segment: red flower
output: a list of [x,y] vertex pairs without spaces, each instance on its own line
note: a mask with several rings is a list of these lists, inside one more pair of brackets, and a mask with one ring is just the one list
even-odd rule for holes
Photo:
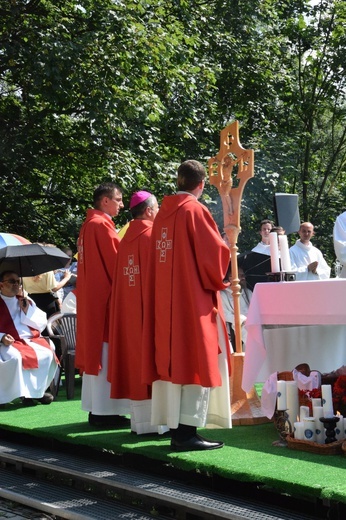
[[333,386],[333,400],[334,408],[335,412],[339,411],[344,416],[346,409],[346,375],[338,377]]

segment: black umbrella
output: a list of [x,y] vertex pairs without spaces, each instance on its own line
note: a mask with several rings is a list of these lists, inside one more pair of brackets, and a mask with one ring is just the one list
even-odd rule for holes
[[0,249],[0,273],[9,270],[16,272],[19,276],[28,277],[34,276],[61,268],[65,267],[71,258],[58,248],[51,246],[44,246],[37,244],[27,244],[21,245],[8,246]]
[[266,273],[271,273],[271,256],[255,252],[250,251],[245,253],[239,254],[237,258],[238,263],[238,267],[241,267],[243,269],[248,287],[253,291],[253,290],[257,282],[267,282],[268,278]]

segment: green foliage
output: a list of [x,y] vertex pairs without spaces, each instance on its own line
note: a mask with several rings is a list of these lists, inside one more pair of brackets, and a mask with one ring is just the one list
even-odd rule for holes
[[[278,192],[299,193],[301,217],[317,225],[316,245],[322,245],[329,258],[333,259],[331,233],[333,222],[345,199],[345,30],[346,2],[311,2],[299,0],[188,1],[178,0],[80,0],[14,0],[0,3],[0,188],[0,227],[2,231],[16,232],[34,240],[74,245],[95,185],[108,178],[123,186],[125,203],[134,190],[144,188],[154,191],[159,198],[174,191],[177,165],[186,158],[196,158],[206,163],[218,151],[220,130],[234,119],[239,119],[241,145],[255,149],[255,177],[246,185],[242,207],[242,232],[238,243],[241,250],[250,249],[257,241],[257,222],[263,218],[273,218],[273,193]],[[223,225],[218,195],[211,187],[204,198],[222,229]],[[124,212],[116,224],[124,224],[129,213]]]

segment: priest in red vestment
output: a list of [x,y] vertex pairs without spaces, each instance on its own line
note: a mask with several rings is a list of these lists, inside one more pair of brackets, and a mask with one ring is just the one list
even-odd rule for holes
[[158,211],[158,204],[155,196],[146,191],[138,191],[132,195],[130,202],[130,208],[132,219],[119,245],[113,279],[117,281],[112,290],[109,349],[109,379],[111,383],[111,397],[119,399],[126,398],[131,399],[131,431],[141,434],[162,431],[157,425],[151,425],[151,386],[141,382],[142,358],[141,349],[143,322],[143,304],[144,284],[147,270],[149,246],[153,222]]
[[111,290],[116,256],[120,240],[116,232],[112,217],[117,216],[123,206],[121,189],[114,183],[103,183],[95,191],[93,197],[94,208],[87,211],[86,219],[81,228],[78,240],[77,334],[76,355],[76,365],[83,375],[82,388],[82,409],[89,412],[89,423],[95,426],[116,426],[124,423],[122,416],[129,413],[129,403],[124,400],[118,401],[110,398],[110,384],[107,379],[108,355],[109,314]]
[[229,345],[218,292],[226,287],[223,281],[229,264],[229,249],[223,240],[209,211],[198,200],[204,190],[205,170],[202,164],[192,159],[181,164],[178,170],[178,193],[164,198],[159,212],[153,225],[145,295],[143,345],[143,381],[152,385],[152,423],[169,425],[172,434],[171,447],[176,450],[196,450],[215,449],[223,446],[223,442],[209,441],[197,434],[197,427],[216,426],[226,428],[231,427],[228,366],[229,356]]

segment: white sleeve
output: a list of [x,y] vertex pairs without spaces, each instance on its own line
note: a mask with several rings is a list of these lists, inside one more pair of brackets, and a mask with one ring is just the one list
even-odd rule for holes
[[41,332],[44,330],[47,324],[47,317],[46,313],[39,309],[36,305],[32,300],[28,298],[29,302],[30,302],[28,310],[26,315],[22,310],[21,313],[21,322],[25,325],[31,327],[40,331]]
[[333,231],[334,247],[335,253],[338,260],[344,265],[346,265],[346,213],[344,213],[336,219]]

